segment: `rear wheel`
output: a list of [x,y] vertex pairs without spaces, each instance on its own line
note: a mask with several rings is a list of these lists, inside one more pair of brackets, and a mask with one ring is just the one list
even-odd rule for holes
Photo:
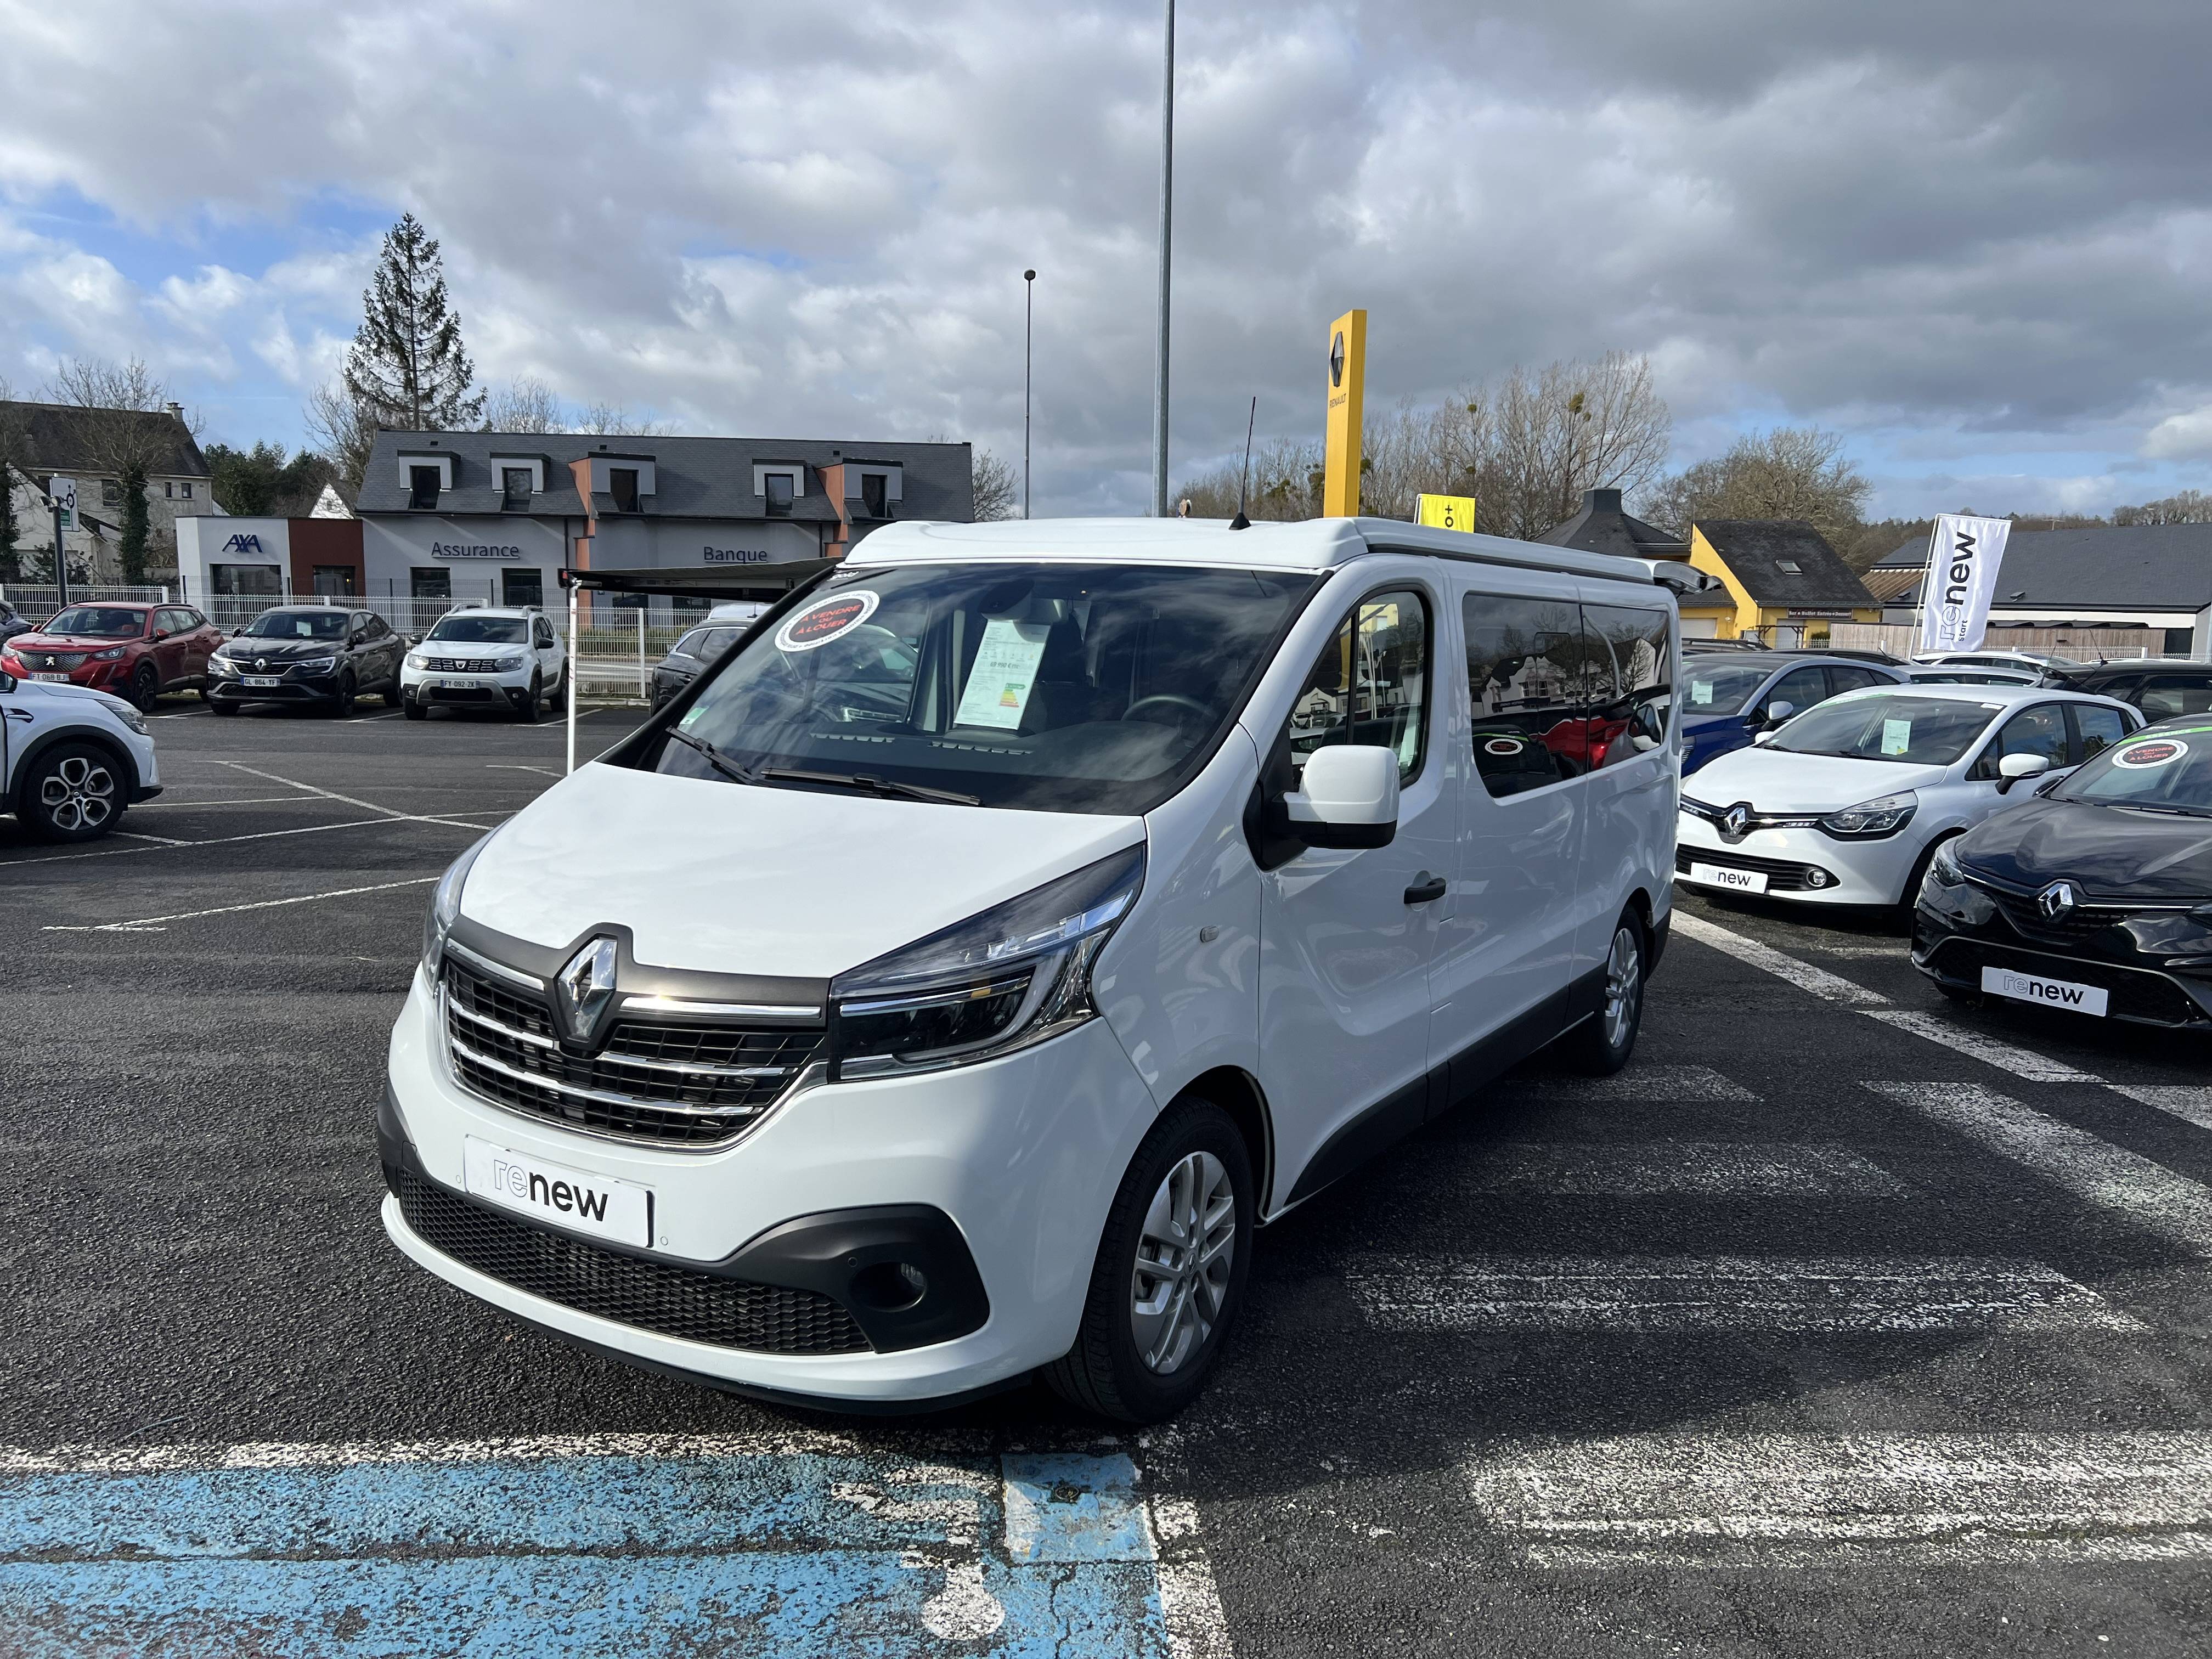
[[1640,1029],[1647,951],[1641,919],[1631,909],[1620,917],[1603,967],[1599,1010],[1562,1037],[1559,1047],[1561,1058],[1576,1070],[1589,1075],[1610,1075],[1621,1070],[1632,1054]]
[[33,759],[21,796],[22,815],[33,833],[45,840],[70,842],[89,841],[108,833],[123,815],[125,793],[122,776],[112,757],[105,750],[90,744],[64,742],[50,748]]
[[1164,1114],[1139,1146],[1107,1215],[1075,1346],[1042,1373],[1049,1385],[1069,1401],[1101,1416],[1131,1423],[1155,1422],[1174,1414],[1198,1394],[1216,1362],[1242,1299],[1249,1267],[1255,1201],[1250,1160],[1242,1136],[1224,1110],[1210,1101],[1192,1098]]
[[130,701],[143,713],[151,713],[156,706],[161,691],[159,671],[151,661],[143,661],[133,676],[131,684]]

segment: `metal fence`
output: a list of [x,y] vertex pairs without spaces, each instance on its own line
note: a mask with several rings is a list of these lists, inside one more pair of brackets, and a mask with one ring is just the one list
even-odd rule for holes
[[[2166,645],[2166,630],[2133,627],[2037,627],[2033,626],[1991,626],[1980,649],[1986,651],[2015,650],[2052,653],[2085,661],[2133,659],[2162,653]],[[1911,623],[1856,623],[1838,622],[1832,625],[1830,641],[1833,647],[1882,649],[1909,660],[1918,653],[1918,629]]]
[[[173,599],[173,589],[164,586],[93,585],[72,582],[69,589],[70,603],[167,603]],[[27,619],[42,623],[62,609],[60,590],[52,585],[16,582],[0,584],[0,597]]]

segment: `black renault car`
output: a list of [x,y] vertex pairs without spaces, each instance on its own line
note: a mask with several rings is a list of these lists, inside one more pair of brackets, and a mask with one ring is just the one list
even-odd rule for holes
[[1917,901],[1911,959],[1949,996],[1971,1002],[1990,998],[2118,1020],[2212,1031],[2212,719],[2186,717],[2146,728],[2102,751],[2015,809],[2002,811],[1937,850]]
[[2056,681],[2069,689],[2110,696],[2137,707],[2152,722],[2212,712],[2212,661],[2164,658],[2111,661],[2066,670]]
[[377,694],[392,708],[400,706],[400,671],[409,641],[374,612],[335,606],[287,605],[262,612],[214,653],[210,660],[209,701],[216,715],[234,715],[242,706],[257,702],[305,704],[342,715],[350,712],[356,694]]

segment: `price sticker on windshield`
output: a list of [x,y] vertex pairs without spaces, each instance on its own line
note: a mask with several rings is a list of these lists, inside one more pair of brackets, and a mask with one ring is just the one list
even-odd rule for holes
[[815,649],[829,643],[864,623],[878,606],[880,597],[872,591],[859,590],[838,594],[806,607],[785,620],[775,635],[775,644],[782,652],[793,653]]
[[1911,723],[1910,719],[1884,719],[1880,752],[1885,756],[1902,756],[1907,753],[1911,745]]

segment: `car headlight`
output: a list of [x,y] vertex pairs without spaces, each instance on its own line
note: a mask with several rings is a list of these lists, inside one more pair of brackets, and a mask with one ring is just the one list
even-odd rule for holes
[[140,736],[150,736],[150,731],[144,718],[136,708],[125,704],[112,711],[129,727]]
[[471,866],[497,831],[488,832],[461,854],[438,880],[424,923],[422,964],[434,981],[437,978],[447,938],[459,915],[463,889]]
[[296,672],[307,675],[323,675],[334,672],[338,663],[337,656],[331,656],[299,660],[293,665]]
[[94,659],[100,661],[119,660],[127,653],[128,647],[118,647],[93,653]]
[[500,672],[518,672],[530,665],[527,656],[514,655],[499,658],[497,665]]
[[218,674],[236,675],[240,672],[234,660],[221,653],[211,654],[210,661],[211,670]]
[[1962,884],[1966,875],[1955,850],[1956,836],[1940,842],[1932,857],[1929,868],[1929,878],[1942,885],[1954,886]]
[[1866,801],[1819,818],[1816,824],[1824,832],[1838,839],[1877,839],[1894,835],[1910,821],[1917,810],[1917,801],[1916,792],[1905,790]]
[[429,659],[425,653],[410,652],[405,658],[405,665],[408,668],[416,670],[425,670],[428,667]]
[[1042,1042],[1096,1016],[1090,973],[1098,952],[1136,900],[1145,872],[1145,850],[1139,843],[838,976],[830,985],[835,1015],[832,1044],[838,1079],[847,1080],[974,1063]]

